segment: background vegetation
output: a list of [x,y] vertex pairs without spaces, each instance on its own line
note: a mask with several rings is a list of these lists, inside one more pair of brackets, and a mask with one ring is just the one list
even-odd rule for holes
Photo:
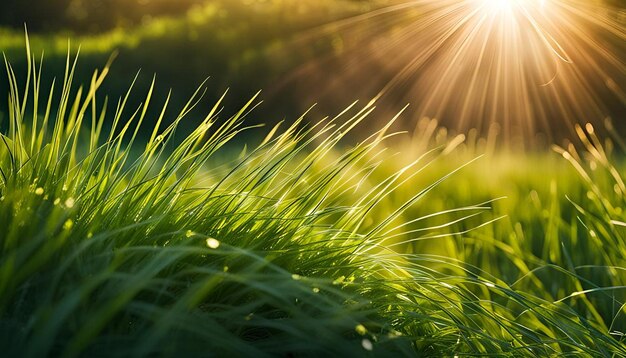
[[[218,0],[210,1],[176,2],[175,11],[159,16],[145,18],[137,25],[132,11],[124,10],[127,6],[142,14],[151,14],[150,9],[166,2],[152,1],[140,5],[134,2],[126,2],[120,8],[104,2],[84,2],[83,6],[98,6],[98,11],[86,11],[97,20],[86,22],[97,27],[98,31],[88,32],[63,17],[50,16],[49,13],[68,12],[67,7],[50,5],[54,10],[41,12],[41,16],[55,23],[49,27],[55,31],[30,34],[34,54],[45,53],[47,70],[43,72],[42,83],[48,85],[63,72],[70,37],[72,52],[81,49],[81,61],[75,73],[79,81],[89,81],[93,67],[102,67],[115,52],[115,63],[103,88],[111,98],[123,96],[139,69],[142,73],[135,84],[140,93],[148,90],[154,73],[163,86],[157,86],[155,96],[163,101],[167,97],[168,89],[173,88],[171,103],[182,106],[201,82],[208,77],[204,106],[208,106],[219,98],[228,88],[233,95],[226,98],[223,104],[233,112],[260,90],[269,91],[279,88],[280,78],[303,62],[325,53],[337,50],[333,46],[339,35],[330,32],[307,39],[306,32],[328,22],[366,11],[374,6],[375,2],[346,0],[334,1],[271,1]],[[22,54],[23,22],[17,19],[25,19],[29,30],[42,30],[40,21],[28,21],[28,17],[12,17],[5,23],[18,26],[0,28],[0,47],[14,66],[18,76],[25,73],[26,63]],[[259,123],[274,123],[286,117],[292,121],[315,102],[301,103],[288,89],[277,95],[261,94],[266,103],[260,109]],[[97,25],[99,21],[115,20],[117,11],[122,18],[117,25]],[[137,105],[142,100],[141,96],[130,95],[129,102]],[[18,9],[27,5],[14,6],[3,2],[5,8]],[[0,94],[6,98],[6,89],[2,88]]]
[[[371,62],[371,46],[383,48],[403,39],[395,35],[421,20],[422,12],[414,10],[355,21],[345,20],[396,3],[400,0],[340,0],[336,1],[246,0],[177,1],[175,7],[171,1],[104,1],[74,1],[30,11],[18,9],[29,7],[26,3],[3,2],[3,14],[20,11],[27,15],[13,16],[0,24],[0,47],[14,66],[19,77],[25,72],[22,39],[24,22],[29,27],[34,54],[38,56],[45,51],[46,62],[42,83],[46,86],[63,73],[69,38],[73,52],[81,48],[81,61],[76,70],[77,81],[88,82],[93,68],[103,66],[115,52],[115,60],[103,89],[112,99],[123,96],[139,69],[141,73],[135,84],[139,94],[147,91],[155,73],[159,84],[155,89],[155,97],[164,100],[170,88],[174,90],[170,102],[179,107],[183,105],[199,84],[208,77],[204,106],[209,106],[229,88],[231,94],[222,102],[231,111],[235,111],[260,90],[262,103],[257,110],[256,122],[273,124],[283,119],[292,121],[316,103],[311,119],[340,113],[348,103],[357,100],[368,103],[396,73],[387,68],[397,55],[392,51]],[[417,111],[421,104],[404,96],[405,87],[401,86],[383,101],[378,102],[375,119],[381,126],[409,101],[412,107],[403,120],[396,123],[396,129],[413,131],[419,118]],[[593,91],[601,97],[617,130],[625,131],[619,117],[624,111],[624,101],[610,92],[603,80],[593,82]],[[558,118],[558,111],[550,111],[552,118],[540,131],[553,134],[555,140],[570,139],[574,134],[570,129],[573,118]],[[610,36],[598,38],[606,45],[611,43],[617,57],[624,53],[621,42]],[[439,118],[446,127],[465,130],[470,128],[456,128],[456,118]],[[84,26],[71,15],[75,7],[85,14]],[[611,74],[619,87],[624,72],[618,69]],[[130,94],[129,103],[138,105],[143,97]],[[594,117],[590,115],[575,119],[582,125]],[[489,126],[481,126],[479,135],[488,136]],[[199,113],[190,117],[197,124]],[[5,111],[5,103],[0,101],[0,111]],[[47,19],[31,20],[28,15]],[[367,65],[356,70],[355,63]]]

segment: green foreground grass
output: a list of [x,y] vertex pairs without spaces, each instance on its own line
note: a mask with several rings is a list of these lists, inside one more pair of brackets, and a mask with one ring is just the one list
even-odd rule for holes
[[[0,345],[8,356],[177,356],[246,355],[439,356],[484,355],[539,356],[559,355],[626,356],[625,332],[626,268],[624,180],[611,158],[612,141],[600,142],[591,127],[579,130],[581,144],[551,154],[524,155],[489,151],[488,141],[450,137],[433,122],[423,122],[418,135],[403,145],[405,155],[390,153],[389,144],[403,138],[381,129],[360,144],[346,149],[342,139],[367,119],[372,107],[355,105],[336,117],[307,126],[304,120],[267,130],[245,127],[255,99],[238,112],[228,116],[217,102],[193,132],[181,139],[175,132],[202,94],[201,89],[179,113],[165,105],[159,117],[148,117],[152,89],[138,108],[126,108],[126,96],[112,105],[96,94],[109,69],[99,70],[84,88],[73,84],[74,62],[68,59],[65,74],[51,90],[41,83],[40,64],[29,56],[26,82],[19,82],[8,63],[9,114],[0,123],[0,335]],[[229,143],[247,131],[263,132],[263,140],[233,155]],[[151,134],[147,139],[138,135],[145,126]]]

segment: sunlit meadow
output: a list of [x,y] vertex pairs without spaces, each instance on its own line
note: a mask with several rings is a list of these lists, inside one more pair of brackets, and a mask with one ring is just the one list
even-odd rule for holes
[[626,357],[626,125],[626,5],[620,0],[336,0],[332,1],[248,0],[36,1],[40,7],[12,0],[0,5],[0,45],[5,65],[0,90],[0,346],[7,357],[402,356],[557,356]]

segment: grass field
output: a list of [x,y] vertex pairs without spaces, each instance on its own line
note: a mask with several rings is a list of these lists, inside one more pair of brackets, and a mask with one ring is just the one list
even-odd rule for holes
[[[257,99],[253,98],[237,112],[223,112],[219,100],[190,134],[182,136],[176,132],[198,102],[201,90],[181,109],[153,101],[154,90],[142,94],[142,106],[128,106],[125,97],[106,106],[99,92],[109,68],[96,72],[88,85],[79,89],[74,83],[74,59],[67,59],[65,76],[58,78],[53,91],[42,86],[39,61],[29,55],[26,69],[16,74],[8,64],[9,113],[1,119],[0,172],[0,345],[8,356],[238,356],[293,355],[390,356],[407,355],[440,356],[485,355],[508,356],[626,356],[626,261],[623,163],[619,160],[620,138],[597,138],[593,127],[577,128],[580,136],[569,148],[527,154],[495,150],[490,139],[450,135],[433,121],[421,121],[418,135],[394,134],[382,127],[357,146],[345,139],[354,128],[371,128],[371,106],[356,104],[334,118],[312,123],[305,117],[293,124],[265,128],[247,127]],[[244,148],[238,138],[255,138]]]

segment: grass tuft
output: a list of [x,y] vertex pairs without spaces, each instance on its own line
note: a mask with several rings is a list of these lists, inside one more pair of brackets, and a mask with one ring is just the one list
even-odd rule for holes
[[[624,195],[624,181],[590,130],[585,155],[609,174],[602,183],[594,179],[576,150],[560,150],[585,180],[590,193],[588,202],[576,204],[580,223],[588,229],[588,241],[562,242],[552,263],[515,250],[499,258],[520,271],[515,283],[488,265],[410,248],[416,242],[467,236],[476,240],[493,227],[492,200],[420,216],[410,214],[419,206],[429,207],[425,198],[461,167],[452,169],[406,196],[404,190],[452,149],[449,145],[433,149],[386,175],[386,166],[392,158],[385,145],[393,135],[385,127],[358,145],[344,150],[343,139],[372,112],[372,106],[353,106],[336,117],[308,126],[302,117],[291,126],[277,126],[265,133],[265,139],[234,156],[230,148],[243,132],[259,129],[247,127],[245,119],[256,102],[254,97],[238,112],[225,117],[218,101],[194,130],[182,137],[177,128],[196,105],[203,92],[201,88],[176,115],[165,104],[157,118],[148,118],[154,84],[139,108],[127,108],[128,94],[112,105],[98,93],[109,67],[96,71],[86,87],[73,84],[77,58],[68,55],[64,77],[47,88],[41,81],[42,64],[28,50],[25,82],[20,82],[7,60],[9,114],[0,135],[0,293],[0,345],[9,356],[77,356],[332,355],[361,356],[370,352],[383,356],[414,355],[437,356],[470,355],[530,356],[563,354],[624,357],[626,350],[618,327],[624,314],[624,216],[613,192]],[[560,299],[551,298],[542,271],[556,271],[576,288]],[[593,251],[595,266],[585,266],[572,255],[573,248]],[[513,244],[492,237],[482,243],[496,250]],[[610,321],[602,303],[608,300],[618,308]],[[589,280],[585,270],[611,273],[599,280]],[[444,218],[444,223],[429,225],[432,218]],[[146,141],[141,133],[145,128],[151,134]]]

